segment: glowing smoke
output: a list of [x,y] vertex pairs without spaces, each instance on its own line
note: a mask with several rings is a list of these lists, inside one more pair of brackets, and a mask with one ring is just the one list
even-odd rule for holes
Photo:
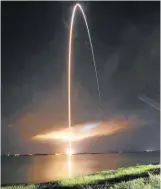
[[35,136],[34,139],[39,140],[43,140],[41,141],[48,140],[53,140],[70,141],[75,141],[82,140],[86,138],[98,136],[106,136],[114,134],[124,130],[128,128],[130,128],[131,123],[132,123],[130,119],[126,120],[127,119],[123,120],[119,119],[121,120],[100,121],[100,122],[85,123],[74,126],[70,128],[64,129],[57,131],[44,134]]

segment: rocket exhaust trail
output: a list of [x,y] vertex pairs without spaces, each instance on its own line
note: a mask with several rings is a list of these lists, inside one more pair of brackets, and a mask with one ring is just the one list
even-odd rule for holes
[[[82,8],[80,4],[77,3],[74,7],[73,10],[71,20],[70,27],[69,42],[69,46],[68,63],[68,125],[70,129],[71,127],[71,63],[72,47],[72,43],[73,29],[73,25],[75,17],[75,14],[78,7],[81,12],[83,16],[87,30],[88,35],[91,48],[92,55],[94,67],[95,72],[96,76],[96,80],[97,84],[99,98],[101,109],[102,111],[101,94],[99,85],[99,81],[98,77],[96,64],[95,59],[93,48],[93,47],[90,34],[88,25],[86,17]],[[71,140],[69,140],[69,147],[72,148]]]
[[152,107],[157,110],[160,111],[160,108],[158,103],[157,103],[153,100],[148,97],[144,96],[139,96],[139,99]]

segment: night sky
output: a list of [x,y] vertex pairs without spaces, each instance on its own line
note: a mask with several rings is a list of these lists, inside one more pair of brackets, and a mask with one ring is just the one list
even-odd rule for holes
[[[139,96],[144,95],[152,99],[159,104],[160,98],[160,2],[81,2],[84,9],[90,29],[94,50],[100,83],[100,87],[102,95],[103,113],[100,110],[96,82],[88,37],[84,22],[80,12],[77,12],[74,34],[73,69],[72,96],[72,125],[78,124],[83,122],[99,120],[106,120],[118,117],[125,117],[132,116],[137,118],[138,122],[134,129],[110,136],[99,137],[83,141],[76,145],[77,151],[85,152],[105,152],[113,150],[141,150],[149,148],[159,149],[160,123],[160,112],[149,105],[139,100]],[[74,2],[2,2],[2,13],[1,17],[2,23],[1,37],[2,77],[2,154],[7,153],[49,153],[63,150],[63,144],[56,142],[50,143],[44,143],[36,142],[31,139],[34,135],[67,127],[67,74],[68,42],[70,19]]]

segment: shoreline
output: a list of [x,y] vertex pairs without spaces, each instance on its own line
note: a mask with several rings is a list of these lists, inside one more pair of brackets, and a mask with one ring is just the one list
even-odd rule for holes
[[[127,154],[142,153],[149,153],[147,154],[152,153],[159,153],[161,152],[157,150],[155,151],[133,151],[117,152],[112,152],[96,153],[92,152],[94,153],[80,153],[72,154],[73,156],[82,155],[100,155],[98,154],[102,155],[115,154],[121,155],[122,154]],[[56,153],[54,154],[12,154],[6,155],[8,154],[2,154],[1,157],[24,157],[39,156],[68,156],[68,154],[60,153]]]
[[[87,175],[81,176],[55,181],[38,183],[28,183],[2,184],[1,187],[5,189],[9,187],[10,188],[20,187],[25,189],[26,188],[30,188],[30,186],[35,186],[35,188],[55,188],[59,189],[64,188],[68,189],[73,188],[80,188],[81,185],[87,185],[85,186],[96,185],[103,185],[108,182],[108,184],[112,185],[117,184],[121,182],[128,182],[136,179],[143,178],[149,178],[149,173],[153,175],[159,175],[160,173],[160,168],[161,168],[160,164],[152,163],[154,164],[146,165],[140,165],[128,167],[125,167],[114,170],[101,171],[96,173]],[[104,177],[101,176],[103,175]]]

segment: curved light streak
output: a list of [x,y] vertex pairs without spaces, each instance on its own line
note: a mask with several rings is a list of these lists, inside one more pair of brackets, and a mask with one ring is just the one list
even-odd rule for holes
[[[68,125],[70,129],[71,127],[71,61],[72,49],[72,45],[73,29],[73,25],[75,17],[75,14],[78,7],[81,12],[83,16],[86,26],[88,34],[90,44],[91,48],[92,55],[94,67],[95,72],[96,76],[96,80],[97,84],[99,98],[100,104],[101,106],[101,94],[99,85],[99,81],[98,77],[96,64],[95,59],[93,48],[93,47],[90,34],[89,29],[87,22],[87,20],[84,12],[80,4],[77,3],[74,7],[73,10],[71,20],[70,27],[69,42],[69,46],[68,63]],[[69,140],[69,147],[72,148],[71,140]]]

